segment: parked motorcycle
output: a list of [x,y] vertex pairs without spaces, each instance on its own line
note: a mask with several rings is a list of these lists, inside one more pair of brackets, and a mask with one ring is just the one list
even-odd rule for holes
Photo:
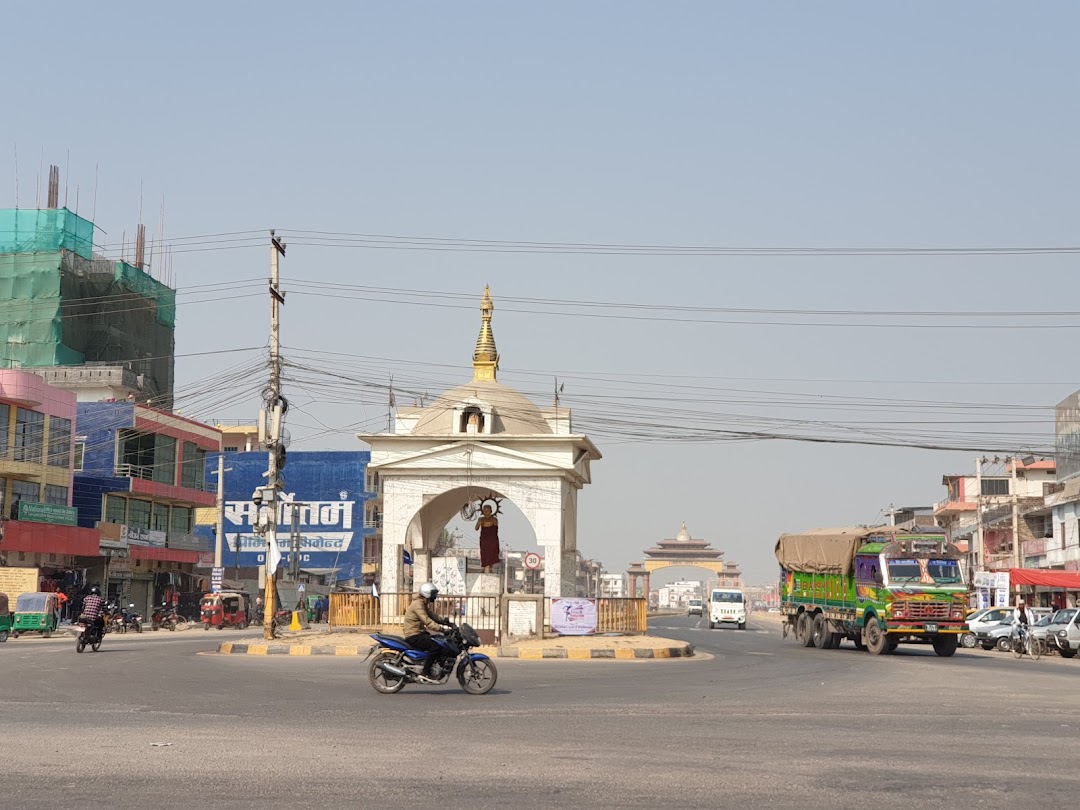
[[127,632],[129,629],[137,633],[142,633],[142,627],[143,617],[134,611],[135,606],[133,603],[128,605],[129,610],[122,612],[122,632]]
[[[495,685],[497,678],[497,668],[487,655],[469,652],[470,648],[481,645],[475,630],[468,623],[448,629],[445,634],[431,636],[440,649],[430,654],[436,657],[428,676],[438,685],[445,684],[454,673],[461,688],[469,694],[480,695],[488,693]],[[376,642],[368,653],[368,658],[375,655],[369,667],[369,680],[373,689],[382,694],[398,693],[407,683],[418,683],[417,678],[422,672],[428,653],[411,649],[405,639],[398,636],[378,633],[371,636]]]
[[113,603],[106,605],[104,619],[105,623],[104,630],[105,633],[112,632],[124,632],[125,630],[122,613],[119,605]]
[[77,625],[79,632],[77,639],[76,648],[77,653],[82,653],[87,645],[90,645],[94,652],[98,651],[103,640],[104,628],[99,626],[93,621],[85,621],[81,616]]

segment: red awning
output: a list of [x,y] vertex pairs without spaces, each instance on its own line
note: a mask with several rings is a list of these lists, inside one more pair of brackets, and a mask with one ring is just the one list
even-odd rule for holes
[[76,556],[95,557],[99,556],[99,532],[95,529],[75,527],[25,521],[9,521],[5,523],[3,538],[0,542],[0,550],[58,554]]
[[198,563],[200,552],[178,549],[172,549],[154,546],[131,545],[129,548],[131,560],[143,560],[164,561],[182,563]]
[[1080,571],[1068,571],[1033,569],[1011,568],[1009,572],[1011,585],[1025,585],[1049,587],[1058,589],[1080,591]]

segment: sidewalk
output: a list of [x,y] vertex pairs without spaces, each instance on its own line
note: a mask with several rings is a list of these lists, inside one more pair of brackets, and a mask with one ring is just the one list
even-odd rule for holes
[[[665,659],[694,656],[693,645],[677,640],[653,636],[619,636],[599,635],[530,640],[507,646],[482,646],[474,649],[493,658],[514,658],[530,660],[555,659],[590,660],[595,659],[618,660]],[[368,636],[371,631],[355,632],[340,630],[333,633],[313,629],[299,632],[285,632],[280,639],[269,642],[260,638],[221,643],[218,652],[225,654],[311,656],[309,655],[366,656],[375,642]]]

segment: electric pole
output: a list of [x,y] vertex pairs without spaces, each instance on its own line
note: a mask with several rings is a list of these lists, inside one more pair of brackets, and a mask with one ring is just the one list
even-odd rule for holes
[[271,232],[270,258],[271,272],[269,285],[270,301],[269,385],[264,399],[265,406],[260,416],[260,432],[264,433],[268,456],[267,482],[263,501],[268,506],[269,518],[266,524],[266,570],[264,600],[264,638],[271,641],[275,636],[274,619],[276,611],[275,601],[276,593],[275,581],[277,568],[280,561],[280,553],[277,543],[279,474],[284,462],[282,442],[282,421],[287,407],[281,393],[281,366],[279,333],[280,323],[280,308],[285,299],[279,288],[279,257],[285,255],[286,245]]
[[223,568],[222,556],[224,540],[224,473],[232,469],[225,470],[223,453],[219,453],[217,469],[216,510],[215,547],[214,568]]

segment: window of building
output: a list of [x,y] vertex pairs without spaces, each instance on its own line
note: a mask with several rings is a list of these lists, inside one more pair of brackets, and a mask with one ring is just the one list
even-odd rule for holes
[[17,519],[19,502],[23,500],[36,503],[40,501],[40,490],[39,486],[36,482],[20,480],[13,480],[12,485],[11,509],[10,513],[11,519]]
[[998,479],[988,478],[983,478],[981,482],[981,494],[984,496],[997,496],[1009,494],[1009,480],[1002,478]]
[[83,471],[84,465],[86,441],[86,437],[77,437],[74,449],[74,471],[79,472]]
[[44,502],[48,504],[57,505],[62,505],[66,506],[68,503],[68,487],[56,485],[45,485],[45,497]]
[[224,452],[239,452],[240,448],[237,446],[224,446],[223,449]]
[[0,404],[0,458],[7,458],[9,447],[10,406],[6,404]]
[[72,429],[71,420],[53,416],[49,420],[49,431],[47,465],[67,468],[69,466],[71,453]]
[[169,532],[169,506],[165,504],[154,503],[152,509],[152,523],[151,528],[156,531]]
[[151,502],[133,499],[128,499],[128,513],[126,525],[130,528],[143,529],[150,530],[151,506]]
[[186,488],[200,490],[205,489],[206,451],[199,448],[193,442],[184,442],[183,447],[182,476],[181,485]]
[[171,512],[170,528],[169,531],[171,535],[182,535],[190,533],[191,529],[193,510],[188,507],[173,506]]
[[461,419],[459,429],[460,433],[484,433],[484,415],[479,407],[471,406],[464,409],[461,415]]
[[155,439],[154,434],[144,433],[132,430],[121,430],[118,435],[119,448],[118,461],[119,473],[133,477],[151,479],[153,470]]
[[126,522],[127,499],[114,495],[108,495],[106,498],[104,518],[104,522],[123,524]]
[[42,447],[44,432],[44,414],[22,408],[17,408],[14,441],[15,452],[14,460],[35,463],[40,463],[42,458]]
[[177,439],[159,434],[155,436],[154,466],[152,479],[156,482],[175,486],[176,480]]

